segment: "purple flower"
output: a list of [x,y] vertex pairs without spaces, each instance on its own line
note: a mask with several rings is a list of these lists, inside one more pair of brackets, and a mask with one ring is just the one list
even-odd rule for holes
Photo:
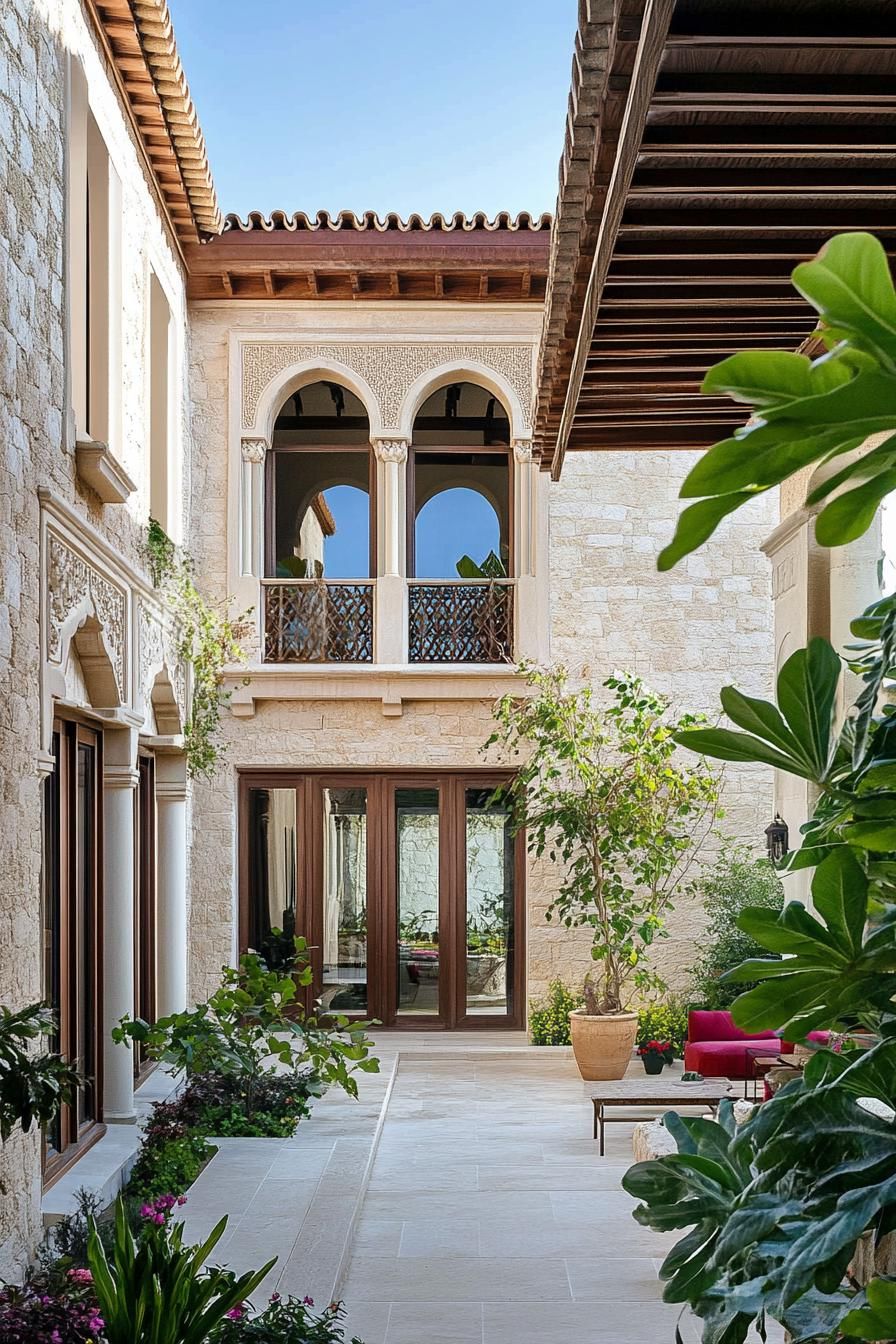
[[232,1308],[225,1314],[228,1319],[238,1320],[242,1319],[245,1313],[244,1309],[241,1304]]
[[311,1297],[306,1295],[303,1299],[303,1305],[314,1307],[314,1301]]

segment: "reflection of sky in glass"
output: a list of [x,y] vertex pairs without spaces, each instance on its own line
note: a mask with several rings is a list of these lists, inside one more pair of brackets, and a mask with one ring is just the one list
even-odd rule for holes
[[324,539],[324,578],[361,578],[369,575],[369,494],[354,486],[340,485],[325,490],[324,497],[336,524],[335,534]]
[[492,505],[478,492],[465,488],[454,488],[440,492],[424,505],[417,517],[415,544],[415,577],[427,579],[458,578],[456,563],[465,553],[480,565],[492,549],[499,554],[500,539],[498,518]]

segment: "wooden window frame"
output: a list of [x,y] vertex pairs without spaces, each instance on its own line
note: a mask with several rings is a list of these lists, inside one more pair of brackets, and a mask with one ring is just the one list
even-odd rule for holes
[[[368,576],[359,575],[332,580],[344,584],[371,582],[378,576],[378,521],[376,457],[370,442],[353,444],[306,444],[272,445],[265,455],[264,474],[264,561],[265,577],[275,577],[276,559],[276,455],[311,453],[331,454],[342,453],[368,454],[369,536]],[[288,583],[290,579],[284,579],[280,582]],[[328,581],[326,573],[322,581]]]
[[[513,579],[516,575],[514,488],[515,459],[509,445],[502,444],[490,445],[416,445],[412,443],[409,447],[406,474],[406,569],[409,583],[418,580],[416,572],[416,466],[418,454],[478,455],[505,456],[507,460],[507,538],[508,552],[507,579]],[[470,582],[457,577],[439,580],[429,580],[420,576],[419,582],[458,583]]]
[[[45,854],[45,901],[53,899],[58,907],[58,957],[59,1001],[55,1006],[59,1016],[58,1050],[64,1057],[77,1059],[79,1014],[83,1004],[88,1008],[88,1040],[93,1056],[92,1083],[94,1115],[79,1125],[76,1105],[63,1105],[59,1117],[60,1149],[51,1151],[44,1140],[44,1187],[49,1187],[106,1132],[102,1119],[103,1077],[103,934],[102,915],[103,889],[103,738],[101,729],[80,718],[58,715],[54,718],[53,733],[58,746],[56,772],[47,782],[57,800],[55,835],[45,829],[45,844],[52,847],[52,855]],[[76,880],[80,823],[77,794],[77,752],[81,745],[92,747],[93,756],[91,853],[90,858],[90,895],[86,911],[85,935],[94,954],[83,984],[78,964],[78,896]]]
[[[466,789],[496,788],[514,775],[510,770],[445,770],[293,769],[241,769],[238,788],[238,931],[240,952],[248,950],[250,878],[249,857],[249,790],[293,788],[296,793],[297,839],[297,873],[296,926],[310,940],[315,981],[306,998],[309,1007],[319,986],[322,954],[322,850],[312,839],[322,834],[322,787],[363,787],[367,789],[368,1003],[366,1013],[345,1016],[376,1018],[388,1030],[519,1030],[525,1028],[526,944],[527,924],[525,835],[521,830],[514,839],[514,908],[513,953],[507,1014],[466,1014]],[[439,864],[440,897],[439,910],[440,973],[438,1014],[397,1013],[397,899],[395,791],[406,788],[438,789],[440,829]]]

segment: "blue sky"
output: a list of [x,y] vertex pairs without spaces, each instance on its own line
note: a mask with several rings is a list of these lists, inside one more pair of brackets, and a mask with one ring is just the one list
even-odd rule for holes
[[574,0],[335,0],[168,0],[182,59],[204,133],[222,210],[245,214],[251,209],[389,211],[418,212],[553,210],[563,138],[576,15]]

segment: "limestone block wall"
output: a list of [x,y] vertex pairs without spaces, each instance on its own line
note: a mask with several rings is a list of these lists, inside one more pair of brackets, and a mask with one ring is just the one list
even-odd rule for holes
[[[696,457],[689,453],[617,452],[567,455],[562,480],[551,488],[550,526],[551,658],[567,665],[573,678],[598,686],[614,671],[633,671],[654,689],[669,695],[677,708],[717,715],[719,687],[732,681],[751,695],[771,694],[774,669],[770,567],[759,547],[777,520],[777,500],[771,492],[727,520],[708,544],[667,574],[656,571],[656,556],[671,537],[680,506],[677,489]],[[556,885],[556,874],[542,861],[529,874],[529,990],[537,995],[554,974],[578,979],[591,965],[588,940],[544,923],[544,910]],[[772,807],[772,772],[763,767],[729,766],[724,769],[724,832],[759,846]],[[697,902],[681,902],[669,922],[669,938],[656,944],[655,962],[672,984],[684,988],[703,920]]]
[[[186,322],[182,279],[103,60],[79,0],[5,0],[0,9],[0,575],[0,833],[5,841],[0,873],[0,1002],[17,1007],[41,997],[41,815],[39,774],[41,703],[40,622],[42,608],[39,487],[47,488],[79,517],[100,530],[126,560],[139,561],[139,529],[148,511],[148,421],[145,343],[147,281],[150,262],[174,300],[175,327]],[[139,489],[126,505],[105,506],[75,478],[74,427],[67,403],[65,281],[66,159],[66,71],[71,53],[83,63],[93,111],[122,184],[122,439],[112,447]],[[0,1154],[0,1279],[21,1272],[40,1235],[40,1164],[37,1138],[15,1135]],[[179,419],[186,425],[185,378],[181,377]]]

